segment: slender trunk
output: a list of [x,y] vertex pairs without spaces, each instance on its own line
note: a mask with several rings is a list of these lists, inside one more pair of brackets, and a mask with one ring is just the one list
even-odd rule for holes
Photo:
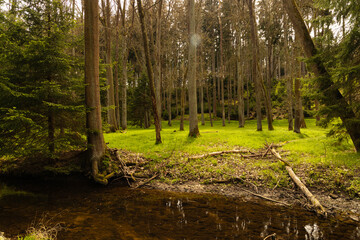
[[[287,16],[284,16],[284,22],[285,52],[285,62],[284,60],[285,68],[284,66],[285,71],[286,87],[287,96],[288,120],[288,130],[291,131],[293,130],[293,80],[290,71],[289,47],[289,43],[288,38],[289,38],[288,33],[289,26],[288,25],[288,20]],[[281,66],[279,64],[279,70]]]
[[266,82],[264,89],[265,93],[265,99],[266,111],[268,127],[268,130],[274,130],[273,124],[272,113],[271,93],[271,84],[273,76],[272,73],[272,57],[273,51],[272,44],[269,44],[268,49],[268,63],[267,70],[268,70]]
[[160,128],[160,120],[159,115],[157,109],[157,105],[155,93],[155,90],[152,66],[150,56],[149,44],[147,34],[145,27],[144,16],[144,11],[142,5],[141,0],[137,0],[138,9],[139,15],[142,34],[144,47],[146,62],[147,71],[148,75],[150,91],[151,95],[152,103],[152,108],[154,117],[154,121],[156,133],[156,144],[162,143],[161,139]]
[[253,0],[248,0],[249,12],[250,21],[251,33],[251,38],[253,43],[252,50],[252,77],[255,84],[255,91],[256,105],[257,127],[257,131],[262,131],[262,127],[261,98],[261,85],[260,78],[256,75],[258,74],[257,70],[258,62],[258,40],[256,22],[254,9]]
[[168,113],[168,126],[172,126],[172,112],[171,108],[172,98],[172,69],[170,66],[169,86],[168,87],[168,98],[167,105],[168,111],[167,109]]
[[184,131],[184,123],[185,107],[185,80],[187,76],[187,70],[188,69],[184,70],[184,67],[182,67],[184,74],[181,85],[181,110],[180,127],[180,131]]
[[[156,57],[155,78],[155,86],[156,98],[157,108],[158,118],[161,120],[162,112],[162,107],[161,109],[162,104],[161,99],[161,74],[162,76],[161,69],[161,26],[162,10],[162,6],[163,0],[158,0],[160,1],[156,4],[158,5],[158,9],[156,21],[156,40],[155,38],[156,46]],[[162,128],[160,120],[160,129]]]
[[[205,125],[204,110],[204,90],[203,81],[202,77],[201,77],[200,82],[200,99],[201,115],[201,125]],[[200,76],[202,76],[203,76],[202,67],[202,60],[201,58],[200,65]]]
[[211,126],[212,128],[213,126],[212,116],[211,111],[212,113],[211,106],[211,97],[209,93],[209,83],[208,85],[207,83],[206,88],[207,102],[208,104],[209,118]]
[[189,0],[189,48],[188,61],[189,67],[188,78],[189,86],[188,84],[189,94],[189,137],[196,137],[200,135],[198,127],[197,110],[197,97],[196,74],[196,55],[197,41],[195,33],[195,5],[194,0]]
[[299,133],[300,133],[301,121],[301,116],[300,107],[301,107],[300,103],[301,99],[300,86],[300,80],[299,78],[295,78],[295,117],[294,128],[294,132]]
[[115,132],[118,128],[116,123],[115,106],[115,99],[114,86],[112,66],[111,47],[111,24],[110,20],[111,16],[110,7],[110,1],[106,0],[106,6],[104,0],[102,0],[102,4],[105,21],[105,49],[106,75],[108,88],[107,91],[107,117],[111,132]]
[[91,167],[93,177],[95,178],[98,174],[98,165],[100,160],[104,154],[105,147],[102,129],[100,95],[99,76],[99,31],[98,22],[99,18],[98,7],[98,1],[94,0],[94,1],[84,1],[85,19],[85,96],[86,117],[87,139],[87,149],[89,154],[88,163]]
[[[228,122],[230,125],[231,119],[232,103],[232,90],[231,77],[229,77],[228,82]],[[229,72],[231,72],[231,67],[229,67]]]
[[217,111],[216,107],[217,103],[216,90],[217,86],[216,81],[215,62],[215,51],[216,50],[212,51],[212,72],[213,88],[213,115],[216,120],[217,115],[216,111]]
[[244,87],[242,75],[241,70],[241,33],[239,33],[238,38],[237,53],[236,51],[237,61],[236,73],[238,85],[237,87],[238,101],[238,108],[239,124],[239,128],[240,128],[244,127],[245,123],[244,108]]
[[[220,32],[220,67],[221,93],[222,119],[222,126],[225,126],[225,109],[224,92],[224,73],[223,54],[223,43],[222,45],[223,39],[223,33],[221,17],[220,15],[218,17]],[[219,13],[220,13],[220,4],[219,6]]]
[[[247,119],[250,119],[250,97],[249,82],[250,78],[252,78],[252,76],[250,73],[248,78],[246,78],[247,95]],[[250,72],[250,69],[249,70]]]
[[[127,74],[127,53],[128,53],[127,49],[126,38],[126,34],[124,33],[122,37],[122,69],[121,88],[121,127],[123,130],[127,129],[127,83],[128,79]],[[124,28],[123,31],[125,31]]]

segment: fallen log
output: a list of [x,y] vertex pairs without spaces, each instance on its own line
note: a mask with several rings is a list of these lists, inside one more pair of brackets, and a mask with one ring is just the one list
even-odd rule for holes
[[307,198],[312,204],[314,206],[315,210],[318,214],[324,215],[326,216],[327,214],[325,209],[321,204],[316,198],[301,181],[297,175],[294,172],[290,166],[290,164],[281,158],[280,154],[276,152],[272,147],[270,150],[275,157],[285,164],[285,167],[287,171],[291,178],[294,182],[301,190]]
[[191,160],[205,158],[211,156],[221,155],[225,154],[234,153],[241,153],[239,154],[245,153],[249,153],[249,151],[247,150],[224,150],[226,151],[213,152],[205,154],[193,156],[188,157],[188,160]]

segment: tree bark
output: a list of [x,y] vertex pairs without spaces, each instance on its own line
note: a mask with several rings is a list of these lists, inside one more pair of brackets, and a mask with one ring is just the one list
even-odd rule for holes
[[[289,28],[287,16],[284,16],[284,28],[285,48],[285,62],[284,60],[285,65],[284,69],[285,69],[286,88],[287,98],[288,118],[288,130],[291,131],[293,130],[293,80],[290,71],[289,47],[289,43],[288,38],[289,38],[288,31]],[[281,67],[279,63],[279,68]]]
[[156,144],[160,144],[162,141],[161,142],[160,125],[160,120],[159,115],[157,109],[157,105],[155,93],[154,78],[150,56],[149,44],[147,34],[145,27],[144,16],[144,11],[142,5],[141,0],[137,0],[138,9],[139,15],[142,34],[144,47],[146,62],[146,66],[148,75],[150,91],[151,95],[152,103],[152,108],[154,117],[154,121],[156,134]]
[[167,103],[168,119],[168,126],[172,126],[172,112],[171,108],[172,98],[172,86],[173,82],[172,79],[173,75],[172,74],[173,69],[170,65],[170,72],[168,80],[168,99]]
[[323,96],[321,100],[325,105],[332,106],[338,106],[336,110],[332,112],[333,116],[337,116],[340,117],[345,127],[353,142],[357,152],[360,152],[360,122],[357,120],[356,115],[340,92],[338,88],[334,87],[330,75],[325,68],[323,63],[319,57],[316,57],[317,51],[302,17],[298,9],[294,0],[283,0],[283,4],[294,26],[295,31],[301,43],[306,56],[306,57],[311,58],[315,57],[312,61],[311,66],[313,71],[317,77],[320,77],[317,87],[322,91]]
[[212,52],[212,71],[213,89],[213,115],[215,120],[217,116],[217,94],[216,90],[217,86],[216,81],[217,81],[216,79],[215,62],[215,48]]
[[105,146],[102,130],[100,97],[99,74],[99,28],[98,24],[99,18],[98,1],[94,0],[92,1],[84,1],[85,17],[85,94],[86,119],[87,137],[87,150],[89,154],[88,162],[91,167],[92,176],[95,180],[98,174],[98,166],[100,159],[104,156]]
[[158,9],[156,21],[156,40],[155,38],[156,46],[156,57],[155,78],[155,85],[156,97],[157,109],[158,117],[160,120],[160,129],[162,128],[161,125],[162,108],[161,107],[162,103],[161,98],[161,77],[162,73],[161,64],[161,28],[162,10],[162,6],[163,0],[159,0],[157,4]]
[[301,114],[300,109],[301,105],[300,103],[301,99],[300,86],[300,80],[299,78],[295,78],[295,115],[294,128],[294,132],[299,133],[300,133],[301,123]]
[[194,0],[189,0],[189,42],[188,67],[189,71],[188,74],[188,78],[189,86],[188,84],[189,94],[189,137],[196,137],[200,135],[198,127],[197,110],[197,97],[196,74],[196,56],[197,40],[197,36],[195,32],[195,7]]
[[208,103],[209,119],[211,127],[213,127],[212,113],[211,104],[211,97],[209,93],[209,87],[210,81],[206,86],[207,104]]
[[236,71],[238,84],[237,88],[238,102],[238,108],[239,124],[239,128],[243,128],[245,124],[244,107],[244,85],[241,70],[241,35],[240,30],[238,35],[237,52],[237,62]]
[[106,0],[106,6],[104,0],[102,0],[103,14],[103,15],[105,19],[105,49],[106,75],[108,88],[107,91],[107,109],[108,107],[107,114],[108,123],[110,126],[110,130],[111,132],[115,132],[118,128],[117,123],[116,125],[115,104],[114,84],[113,79],[112,61],[111,50],[111,22],[110,20],[111,16],[110,5],[110,1]]
[[257,127],[257,131],[262,131],[262,127],[261,98],[261,86],[260,79],[257,75],[258,55],[258,40],[256,22],[254,9],[253,0],[248,0],[249,13],[250,21],[251,32],[252,46],[252,77],[255,84],[255,91],[256,105]]
[[223,54],[223,43],[222,45],[223,39],[223,34],[222,23],[220,13],[220,6],[222,5],[219,5],[219,13],[218,17],[220,32],[220,71],[221,97],[222,116],[222,126],[225,126],[225,107],[224,90],[224,73]]

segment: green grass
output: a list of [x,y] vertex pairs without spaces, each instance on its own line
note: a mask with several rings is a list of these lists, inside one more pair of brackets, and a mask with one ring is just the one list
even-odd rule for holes
[[149,167],[152,171],[167,173],[160,176],[161,180],[171,184],[192,180],[197,180],[201,182],[207,182],[212,179],[220,180],[235,176],[253,184],[266,186],[272,188],[277,185],[279,186],[288,187],[290,181],[281,163],[276,160],[269,161],[265,159],[243,159],[238,155],[226,155],[219,157],[210,157],[193,161],[188,161],[187,156],[210,152],[240,148],[250,149],[255,151],[264,148],[265,143],[283,143],[281,150],[286,151],[284,158],[290,162],[295,170],[305,183],[312,187],[325,189],[329,191],[342,191],[354,196],[360,196],[360,181],[358,177],[360,172],[360,155],[356,153],[351,141],[339,143],[336,139],[325,136],[328,130],[315,125],[315,119],[306,119],[307,129],[301,129],[301,134],[297,134],[292,131],[288,131],[287,120],[274,120],[274,131],[268,131],[266,121],[263,122],[263,131],[256,131],[256,120],[246,121],[245,128],[238,128],[238,121],[233,121],[223,127],[220,121],[215,121],[213,128],[208,121],[204,127],[199,122],[199,127],[201,136],[197,138],[189,138],[187,121],[185,127],[185,131],[179,131],[179,121],[173,121],[173,126],[169,127],[165,121],[161,122],[163,129],[161,133],[163,143],[155,146],[155,128],[145,129],[131,127],[124,133],[109,133],[104,135],[109,147],[122,149],[143,154],[146,157],[154,160]]
[[[221,125],[221,121],[215,121],[213,128],[207,121],[205,126],[199,125],[201,137],[195,138],[188,138],[188,126],[186,121],[185,131],[179,131],[179,121],[173,121],[173,126],[169,127],[165,121],[162,122],[162,129],[161,134],[163,143],[155,146],[155,132],[154,128],[146,129],[131,127],[124,133],[113,133],[105,134],[105,139],[109,147],[125,149],[130,151],[142,153],[146,156],[155,159],[168,157],[172,154],[181,153],[186,153],[190,155],[208,152],[233,149],[237,147],[243,147],[253,149],[258,149],[264,147],[265,142],[272,143],[280,143],[289,142],[283,148],[290,151],[295,159],[311,161],[314,156],[317,160],[325,160],[336,161],[340,164],[359,164],[359,156],[355,154],[351,143],[343,143],[339,145],[335,139],[325,137],[328,130],[315,126],[315,119],[306,119],[308,129],[301,129],[301,134],[297,134],[287,129],[287,120],[278,120],[274,121],[274,131],[268,131],[265,120],[263,123],[263,131],[256,131],[256,121],[246,121],[245,128],[238,128],[238,121],[232,121],[224,127]],[[341,156],[339,161],[337,156]]]

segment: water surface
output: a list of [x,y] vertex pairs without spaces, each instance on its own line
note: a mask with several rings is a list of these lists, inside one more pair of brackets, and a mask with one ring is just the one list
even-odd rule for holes
[[40,181],[18,180],[14,182],[0,183],[0,230],[14,236],[21,234],[34,222],[38,221],[45,214],[52,224],[61,223],[67,228],[59,233],[58,239],[225,239],[262,239],[276,232],[278,239],[307,239],[311,240],[328,239],[360,239],[360,226],[353,222],[342,222],[332,218],[325,219],[319,218],[314,214],[299,208],[287,208],[256,200],[235,199],[209,194],[202,194],[174,193],[154,190],[130,189],[119,184],[114,184],[107,187],[97,186],[86,181]]

